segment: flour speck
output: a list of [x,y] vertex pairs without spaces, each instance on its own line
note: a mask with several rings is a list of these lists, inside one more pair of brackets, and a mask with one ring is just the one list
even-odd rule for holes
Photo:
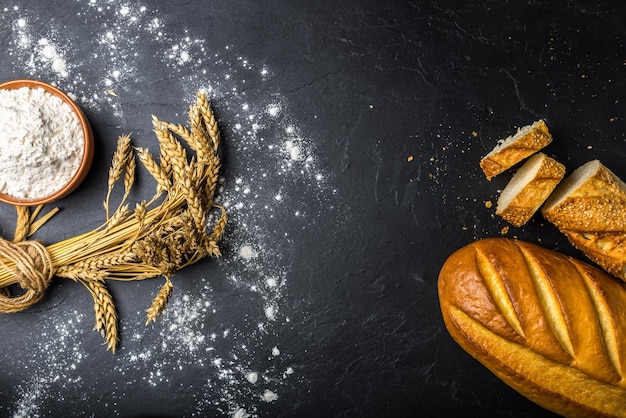
[[278,395],[274,392],[270,390],[265,390],[265,391],[262,396],[263,400],[267,402],[273,402],[277,400],[278,399]]
[[233,418],[245,418],[249,417],[249,416],[244,408],[240,408],[236,410],[232,415]]
[[240,247],[239,253],[243,259],[247,260],[251,260],[257,256],[257,254],[253,247],[249,245],[244,245]]
[[258,380],[258,373],[254,372],[249,372],[246,376],[246,378],[250,383],[255,384]]

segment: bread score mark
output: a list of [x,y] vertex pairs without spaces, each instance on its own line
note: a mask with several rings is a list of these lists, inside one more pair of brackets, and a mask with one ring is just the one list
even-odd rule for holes
[[499,272],[482,251],[476,250],[476,260],[480,273],[484,280],[484,283],[492,297],[494,302],[511,327],[522,337],[526,337],[516,311],[510,297],[509,293]]
[[568,323],[562,310],[560,301],[550,281],[541,267],[532,256],[527,253],[524,249],[520,247],[522,253],[531,279],[537,291],[537,296],[548,325],[554,335],[563,348],[571,357],[575,357],[575,351],[570,336]]
[[[597,314],[598,321],[598,325],[601,331],[602,341],[608,357],[612,365],[621,377],[621,381],[617,382],[618,386],[626,387],[626,380],[624,379],[622,359],[620,355],[620,349],[624,350],[624,344],[619,344],[626,336],[623,335],[619,336],[619,330],[616,323],[616,318],[622,319],[626,318],[626,301],[621,298],[613,298],[612,302],[613,310],[607,300],[608,296],[618,292],[611,292],[612,289],[603,289],[590,271],[578,263],[574,262],[573,265],[578,271],[585,285]],[[621,284],[616,282],[614,286],[621,286]]]

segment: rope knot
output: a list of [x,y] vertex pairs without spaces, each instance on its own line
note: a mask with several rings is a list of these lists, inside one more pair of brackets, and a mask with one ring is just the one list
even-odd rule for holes
[[11,313],[21,311],[33,305],[43,298],[45,292],[54,275],[54,268],[49,254],[44,245],[38,241],[31,241],[11,242],[0,238],[0,267],[10,271],[18,285],[26,292],[19,296],[11,297],[6,287],[0,289],[0,313]]

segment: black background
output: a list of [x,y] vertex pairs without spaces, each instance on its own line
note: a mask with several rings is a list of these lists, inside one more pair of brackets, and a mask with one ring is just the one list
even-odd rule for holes
[[[243,98],[252,106],[276,95],[312,145],[317,163],[328,179],[314,192],[297,181],[281,183],[286,202],[311,212],[313,220],[304,226],[288,218],[266,220],[261,213],[253,218],[266,232],[266,255],[281,257],[286,282],[279,319],[264,337],[251,334],[249,360],[261,372],[276,367],[267,353],[278,344],[283,367],[293,367],[293,377],[264,382],[280,396],[272,403],[261,401],[255,389],[241,390],[235,402],[257,416],[517,416],[551,416],[507,387],[457,346],[443,327],[436,290],[437,275],[443,262],[456,249],[481,237],[516,237],[582,258],[553,227],[537,216],[524,227],[501,232],[507,224],[494,215],[497,196],[512,174],[506,172],[487,183],[477,163],[500,139],[538,118],[545,118],[555,140],[545,151],[566,165],[568,172],[596,157],[621,177],[626,179],[623,90],[626,84],[624,42],[624,2],[528,1],[524,2],[396,1],[154,1],[144,6],[165,22],[172,38],[188,36],[207,41],[202,61],[181,73],[159,64],[154,40],[138,39],[137,74],[117,84],[117,108],[92,106],[85,93],[105,95],[97,69],[105,64],[89,57],[105,24],[89,1],[15,1],[7,3],[0,30],[0,79],[39,78],[78,93],[77,101],[92,123],[96,138],[96,160],[88,178],[73,195],[56,203],[62,210],[37,236],[49,244],[93,228],[103,221],[102,200],[115,137],[123,132],[132,132],[140,146],[155,146],[150,133],[150,113],[183,124],[191,93],[180,88],[185,78],[208,83],[244,56],[251,63],[271,69],[272,78],[244,80],[241,71],[229,82],[241,92],[236,96],[223,87],[210,95],[224,133],[224,190],[235,187],[237,173],[274,172],[262,154],[244,159],[235,125],[241,118],[232,101]],[[199,364],[150,384],[142,367],[128,367],[124,383],[114,369],[129,358],[129,351],[159,346],[160,322],[144,329],[140,314],[162,282],[110,283],[123,325],[119,353],[105,352],[98,334],[91,331],[92,303],[87,292],[78,284],[56,279],[43,302],[25,312],[0,317],[0,412],[9,417],[18,411],[24,390],[42,374],[44,395],[36,399],[30,414],[44,416],[223,416],[234,410],[204,383],[212,379],[220,383],[216,370]],[[233,238],[244,225],[245,215],[234,212],[223,245],[224,259],[203,261],[175,275],[173,300],[211,285],[211,297],[221,302],[219,312],[194,319],[219,334],[233,322],[245,330],[264,311],[250,307],[259,301],[227,280],[238,250]],[[69,67],[75,61],[81,65],[63,79],[44,65],[29,70],[23,55],[13,53],[16,32],[13,20],[24,15],[39,37],[54,27]],[[48,350],[44,344],[59,317],[66,321],[76,312],[86,315],[61,347],[78,347],[83,356],[75,370],[63,366],[60,383],[41,371],[72,356],[72,350]],[[11,237],[14,215],[12,207],[1,207],[3,236]],[[156,352],[149,364],[173,364],[178,353]],[[234,342],[225,339],[215,342],[215,351],[225,357]],[[127,4],[136,9],[141,3],[97,0],[105,9]],[[139,181],[137,193],[153,191],[149,180]],[[265,134],[269,142],[278,127],[267,126]],[[213,58],[212,50],[220,51],[220,65]],[[80,72],[80,85],[71,77]]]

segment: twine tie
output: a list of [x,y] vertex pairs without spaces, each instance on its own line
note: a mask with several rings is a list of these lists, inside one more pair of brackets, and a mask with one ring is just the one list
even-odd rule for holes
[[[38,241],[29,241],[13,242],[0,238],[0,267],[12,272],[15,279],[21,288],[25,290],[25,293],[12,298],[8,288],[0,288],[0,313],[12,313],[24,310],[41,300],[54,275],[54,268],[49,254],[44,245]],[[1,260],[10,260],[10,262],[5,262]]]

